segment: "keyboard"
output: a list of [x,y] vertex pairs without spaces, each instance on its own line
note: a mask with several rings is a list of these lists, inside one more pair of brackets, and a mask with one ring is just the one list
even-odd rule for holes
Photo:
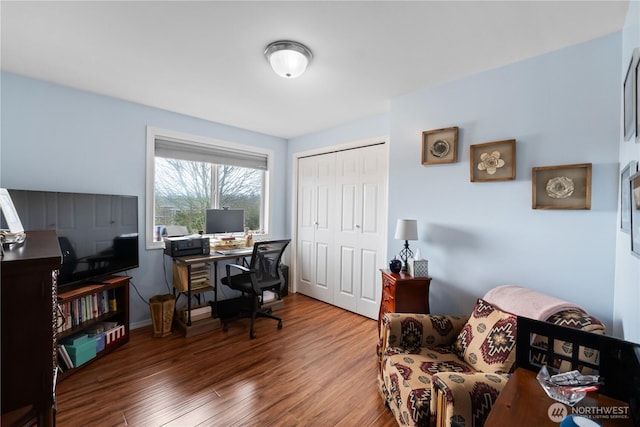
[[253,248],[236,248],[238,249],[221,250],[217,250],[216,252],[223,255],[251,255],[253,251]]

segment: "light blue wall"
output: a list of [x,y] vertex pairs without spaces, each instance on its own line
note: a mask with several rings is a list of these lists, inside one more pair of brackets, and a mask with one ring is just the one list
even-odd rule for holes
[[[397,218],[416,218],[419,222],[420,241],[410,242],[413,249],[419,248],[428,262],[433,279],[431,289],[431,310],[436,313],[469,313],[476,299],[495,285],[518,284],[577,303],[611,326],[613,315],[615,238],[618,174],[618,147],[620,107],[619,71],[621,36],[617,34],[393,99],[388,117],[390,144],[388,235],[393,236]],[[531,167],[593,162],[592,209],[583,211],[536,210],[531,209]],[[471,183],[469,176],[469,145],[505,139],[517,139],[517,180],[487,183]],[[457,163],[425,166],[420,164],[422,131],[458,125],[460,131]],[[353,125],[290,140],[290,153],[381,134],[387,121],[386,115],[374,132],[353,132]],[[389,238],[388,257],[398,253],[403,243]]]
[[[627,340],[640,343],[640,281],[640,259],[631,253],[630,234],[621,232],[618,226],[616,238],[615,298],[614,309],[614,334]],[[618,74],[618,83],[621,88],[633,50],[640,47],[640,1],[631,1],[629,7],[622,36],[622,52]],[[618,137],[619,149],[620,170],[628,165],[631,160],[640,161],[640,138],[624,141],[621,124]]]
[[[161,250],[146,250],[144,246],[145,238],[145,178],[146,126],[150,126],[269,149],[275,152],[273,182],[273,235],[286,237],[290,234],[285,226],[285,195],[282,190],[287,182],[286,140],[202,120],[107,97],[68,88],[3,72],[1,78],[1,146],[0,183],[1,187],[60,191],[138,195],[140,233],[140,268],[129,271],[140,294],[147,300],[151,296],[169,292],[164,277],[164,266],[170,272],[170,267]],[[131,290],[131,323],[149,321],[149,307]]]
[[[621,37],[616,34],[394,99],[391,105],[391,137],[389,214],[390,234],[397,217],[418,218],[420,241],[412,243],[429,261],[430,274],[434,277],[431,288],[431,309],[438,313],[469,313],[476,298],[495,286],[505,284],[522,285],[581,305],[608,325],[612,322],[618,168],[618,143],[620,108],[619,66]],[[584,211],[532,210],[531,167],[593,162],[592,208]],[[469,145],[515,138],[517,142],[517,178],[513,181],[470,183]],[[460,126],[457,164],[420,165],[421,131],[449,127]],[[389,254],[400,249],[400,242],[389,241]]]

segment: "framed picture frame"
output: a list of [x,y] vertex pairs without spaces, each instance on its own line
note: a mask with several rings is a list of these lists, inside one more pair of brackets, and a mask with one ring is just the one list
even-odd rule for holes
[[590,210],[591,206],[591,187],[592,163],[575,164],[552,166],[536,167],[532,168],[532,209]]
[[635,49],[629,61],[623,84],[623,126],[624,140],[629,140],[636,129],[635,121],[636,113],[634,110],[635,104],[635,81],[636,79],[634,75],[635,69],[635,64],[636,52]]
[[470,182],[476,182],[514,180],[516,176],[516,140],[512,139],[499,141],[479,144],[470,145]]
[[622,232],[630,233],[631,229],[631,215],[632,211],[631,208],[632,190],[630,177],[637,172],[637,162],[631,160],[621,172],[620,181],[620,200],[621,210],[620,227]]
[[634,255],[640,257],[640,172],[637,172],[630,177],[630,184],[632,193],[631,202],[631,250]]
[[449,127],[440,129],[426,131],[422,132],[422,164],[426,165],[448,163],[452,163],[457,161],[458,127]]
[[8,190],[4,188],[0,188],[0,208],[8,226],[10,234],[20,234],[24,232],[24,228],[23,227]]

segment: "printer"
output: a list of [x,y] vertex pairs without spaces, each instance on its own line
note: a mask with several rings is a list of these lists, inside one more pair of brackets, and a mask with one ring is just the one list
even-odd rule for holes
[[198,235],[190,235],[192,236],[170,237],[164,237],[165,247],[165,254],[172,257],[177,257],[193,255],[206,255],[210,254],[210,241],[209,237],[205,237]]

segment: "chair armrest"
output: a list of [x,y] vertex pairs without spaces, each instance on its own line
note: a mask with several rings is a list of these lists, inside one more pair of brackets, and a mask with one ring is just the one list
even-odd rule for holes
[[236,264],[226,264],[226,270],[227,276],[230,276],[231,274],[231,269],[234,268],[239,270],[244,273],[250,273],[251,271],[250,269],[244,266]]
[[[227,285],[234,289],[234,285],[233,280],[237,280],[241,277],[245,277],[253,271],[244,266],[236,264],[226,264],[226,275]],[[232,268],[235,269],[240,270],[241,274],[231,275]]]
[[482,425],[496,399],[509,380],[510,374],[480,373],[482,372],[470,373],[439,372],[432,376],[432,398],[430,402],[430,412],[436,415],[437,420],[436,425],[441,426],[464,425]]
[[418,347],[433,346],[431,347],[452,345],[467,321],[469,316],[460,316],[404,313],[386,313],[383,317],[380,334],[380,349],[379,354],[381,362],[387,347],[398,347],[404,349],[414,349]]

